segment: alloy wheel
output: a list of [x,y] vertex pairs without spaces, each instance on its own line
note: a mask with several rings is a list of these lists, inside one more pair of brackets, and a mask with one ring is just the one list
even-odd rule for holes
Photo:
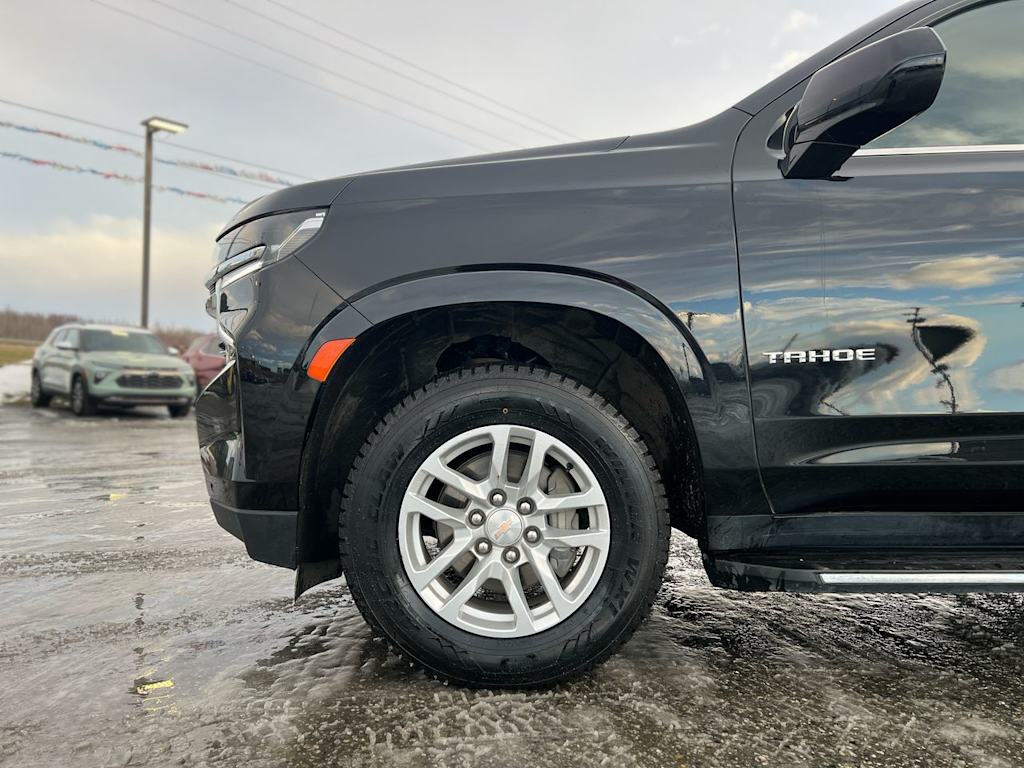
[[456,627],[475,634],[493,637],[520,637],[534,634],[559,624],[580,607],[601,579],[610,546],[610,518],[606,499],[594,472],[570,446],[543,431],[520,425],[500,424],[473,429],[446,441],[421,464],[404,494],[399,517],[399,544],[405,573],[422,600],[438,615]]

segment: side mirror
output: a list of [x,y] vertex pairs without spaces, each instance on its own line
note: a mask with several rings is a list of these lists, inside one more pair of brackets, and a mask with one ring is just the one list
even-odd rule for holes
[[802,98],[790,115],[784,130],[784,158],[779,162],[783,175],[788,178],[822,179],[831,177],[857,149],[929,108],[935,100],[943,78],[946,60],[946,47],[932,28],[922,27],[895,34],[844,56],[818,71],[810,80]]
[[64,351],[73,351],[77,350],[77,347],[69,341],[63,340],[56,343],[55,346],[58,349]]
[[172,355],[176,356],[180,354],[180,350],[176,347],[172,346],[168,346],[167,350],[170,355]]

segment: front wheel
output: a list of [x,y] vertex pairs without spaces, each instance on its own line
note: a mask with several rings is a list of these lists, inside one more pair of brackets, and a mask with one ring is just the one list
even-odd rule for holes
[[71,400],[71,410],[77,417],[90,416],[96,414],[96,400],[89,395],[87,387],[83,378],[81,375],[76,375],[72,383]]
[[191,406],[188,403],[183,405],[167,405],[169,414],[173,418],[183,418],[189,414]]
[[541,685],[569,678],[605,659],[627,640],[648,612],[664,575],[669,533],[664,491],[654,461],[639,435],[610,404],[572,380],[550,372],[509,366],[486,366],[442,375],[398,405],[374,430],[355,463],[343,493],[339,524],[341,560],[353,597],[370,625],[429,673],[462,684],[502,687]]
[[51,396],[45,393],[42,388],[41,379],[38,371],[33,370],[31,375],[30,398],[30,402],[33,407],[40,408],[45,408],[50,404]]

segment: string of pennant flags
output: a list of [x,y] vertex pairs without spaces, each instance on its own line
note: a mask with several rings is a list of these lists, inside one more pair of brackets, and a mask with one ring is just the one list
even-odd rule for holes
[[[175,166],[224,175],[281,186],[291,186],[293,181],[261,171],[238,168],[224,164],[154,157],[154,161],[164,165]],[[139,149],[121,144],[112,143],[93,138],[71,134],[60,131],[0,120],[0,128],[4,128],[32,134],[41,135],[89,146],[106,151],[111,151],[143,158],[143,152]]]
[[[108,180],[113,180],[131,183],[143,183],[145,178],[113,171],[101,170],[93,168],[65,163],[53,160],[36,158],[13,152],[0,151],[0,158],[18,161],[41,167],[47,167],[52,169],[95,176]],[[153,184],[153,189],[163,192],[168,192],[187,197],[218,202],[244,205],[250,201],[245,199],[218,195],[186,189],[174,186],[157,185]]]

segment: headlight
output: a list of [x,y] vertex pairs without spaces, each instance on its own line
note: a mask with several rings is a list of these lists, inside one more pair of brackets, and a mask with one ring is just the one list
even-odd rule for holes
[[245,279],[269,264],[278,262],[294,254],[315,237],[321,228],[326,214],[325,209],[311,209],[267,216],[249,222],[224,236],[217,244],[216,257],[219,262],[206,281],[207,288],[212,291],[207,303],[207,312],[217,320],[219,336],[225,344],[227,358],[231,358],[234,339],[257,302],[258,280]]
[[116,372],[114,371],[116,370],[110,369],[95,368],[93,371],[93,378],[95,383],[100,383],[110,375]]
[[218,262],[206,281],[207,289],[214,289],[219,279],[221,288],[269,264],[282,260],[295,253],[319,232],[327,210],[315,209],[266,216],[252,221],[221,238],[216,245],[215,256]]

